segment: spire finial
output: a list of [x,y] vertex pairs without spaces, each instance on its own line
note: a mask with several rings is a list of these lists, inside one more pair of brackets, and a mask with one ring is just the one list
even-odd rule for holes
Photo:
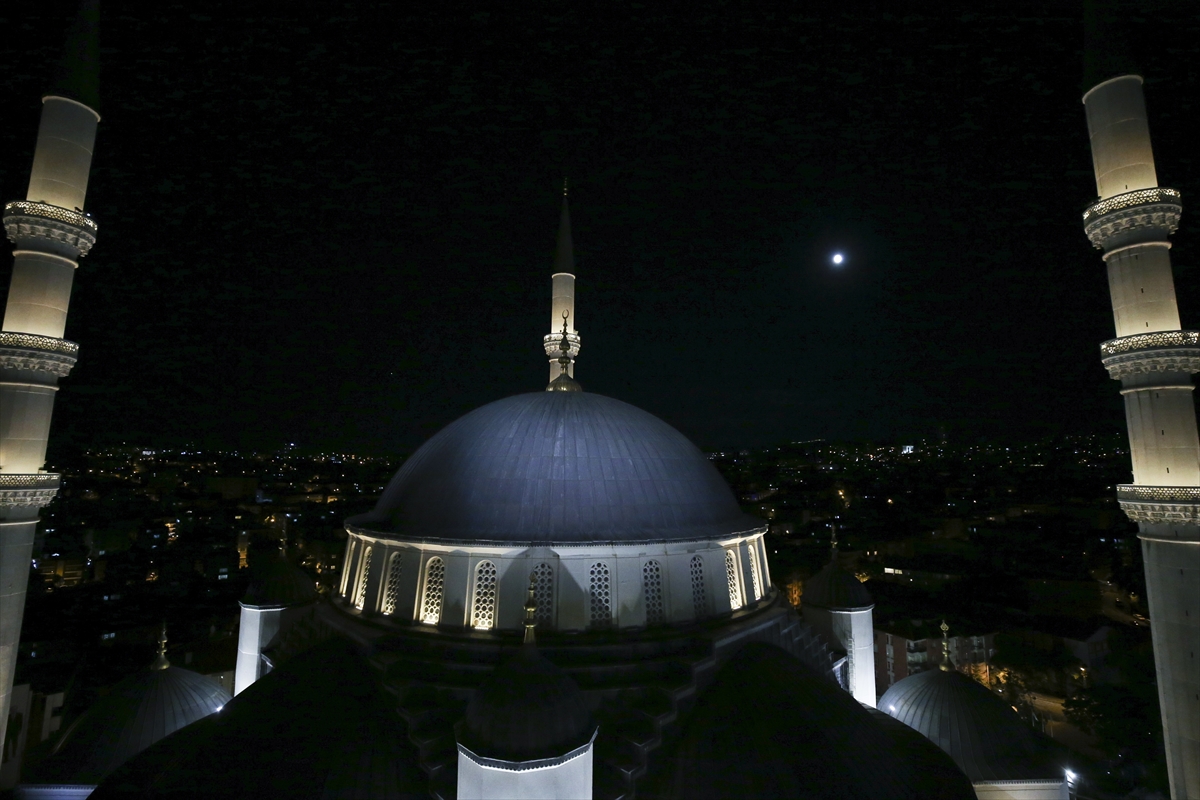
[[560,368],[560,373],[547,387],[547,391],[582,391],[580,384],[571,377],[569,372],[572,361],[570,355],[570,346],[568,326],[569,311],[565,309],[562,313],[563,325],[559,344],[560,354],[558,361]]
[[61,58],[53,82],[49,88],[48,94],[63,96],[81,103],[98,112],[99,105],[98,69],[99,65],[99,0],[81,0],[76,17],[68,33]]
[[563,184],[563,196],[565,199],[568,195],[568,179],[564,175]]
[[536,602],[533,582],[531,581],[527,591],[527,597],[524,607],[525,614],[524,625],[525,630],[523,643],[526,645],[534,645],[536,641],[535,629],[536,627],[536,616],[537,606]]
[[942,671],[952,671],[953,668],[950,662],[948,634],[949,627],[944,619],[939,627],[942,632],[942,661],[939,667]]
[[170,664],[166,657],[167,641],[167,626],[164,619],[161,627],[159,639],[158,654],[155,660],[151,665],[151,669],[158,670],[164,670],[170,667]]

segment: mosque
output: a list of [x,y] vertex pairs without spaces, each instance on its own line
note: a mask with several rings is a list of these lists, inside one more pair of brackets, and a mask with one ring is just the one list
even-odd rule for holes
[[[282,552],[257,559],[242,608],[234,697],[166,661],[165,642],[154,665],[131,677],[63,734],[52,757],[17,790],[25,798],[287,797],[302,798],[860,798],[928,800],[1068,800],[1067,772],[1056,748],[989,690],[954,670],[946,650],[941,668],[908,677],[876,699],[871,598],[866,587],[832,560],[807,586],[802,615],[790,608],[772,582],[765,523],[742,513],[730,489],[704,455],[680,433],[642,409],[583,389],[570,218],[565,189],[552,277],[550,328],[541,344],[550,365],[549,385],[484,405],[435,434],[397,472],[371,512],[346,520],[347,544],[338,591],[325,599]],[[55,207],[31,181],[30,198],[5,209],[5,224],[22,252],[65,260],[61,227],[85,223],[59,213],[57,228],[20,221],[49,219]],[[66,85],[47,97],[53,146],[98,121],[86,94]],[[25,288],[38,279],[33,268],[22,274]],[[60,162],[34,159],[45,173]]]

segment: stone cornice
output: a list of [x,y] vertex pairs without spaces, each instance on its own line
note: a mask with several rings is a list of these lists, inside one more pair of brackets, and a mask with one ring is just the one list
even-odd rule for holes
[[1180,192],[1166,187],[1156,187],[1121,194],[1093,204],[1083,214],[1084,230],[1089,239],[1097,249],[1108,249],[1134,243],[1139,240],[1159,238],[1163,239],[1177,229],[1182,210]]
[[1130,375],[1160,372],[1181,372],[1189,374],[1200,372],[1200,331],[1180,331],[1176,330],[1134,335],[1109,340],[1101,344],[1102,362],[1112,378],[1119,379]]
[[0,508],[12,508],[25,506],[44,507],[54,498],[58,491],[60,479],[59,474],[45,473],[26,474],[14,473],[0,473]]
[[1172,486],[1121,485],[1117,486],[1117,499],[1121,508],[1133,522],[1184,524],[1194,526],[1200,525],[1200,487]]
[[63,339],[16,332],[2,332],[0,336],[0,370],[7,369],[46,371],[57,377],[65,377],[77,361],[78,346],[76,343]]
[[95,221],[81,213],[48,204],[29,201],[16,201],[5,204],[3,222],[8,239],[22,247],[35,249],[38,238],[73,249],[79,258],[85,256],[95,243],[98,227]]

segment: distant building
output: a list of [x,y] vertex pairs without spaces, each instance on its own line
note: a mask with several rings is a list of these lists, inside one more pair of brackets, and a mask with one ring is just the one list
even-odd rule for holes
[[[910,621],[875,627],[875,652],[876,690],[880,695],[899,681],[937,666],[942,652],[942,640],[936,629],[935,620],[914,624]],[[994,633],[976,635],[959,635],[947,638],[953,663],[963,670],[973,665],[987,665],[995,652]]]

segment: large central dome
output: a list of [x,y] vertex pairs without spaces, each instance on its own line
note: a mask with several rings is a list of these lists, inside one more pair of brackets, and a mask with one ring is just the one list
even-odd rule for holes
[[540,392],[515,396],[486,405],[452,423],[423,445],[392,478],[373,512],[348,520],[350,526],[409,539],[545,544],[719,539],[761,527],[761,522],[742,513],[725,481],[699,450],[679,432],[657,418],[624,402],[584,392]]

